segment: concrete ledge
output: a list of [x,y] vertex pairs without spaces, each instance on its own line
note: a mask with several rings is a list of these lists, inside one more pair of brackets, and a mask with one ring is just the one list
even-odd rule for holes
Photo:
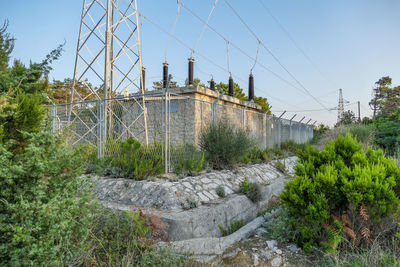
[[[196,259],[205,262],[209,261],[216,257],[216,256],[221,255],[230,247],[237,242],[245,238],[249,237],[251,233],[261,226],[264,221],[264,217],[258,217],[229,236],[217,238],[198,238],[187,240],[171,242],[169,246],[178,253],[183,254],[193,254]],[[168,246],[164,242],[161,246]]]

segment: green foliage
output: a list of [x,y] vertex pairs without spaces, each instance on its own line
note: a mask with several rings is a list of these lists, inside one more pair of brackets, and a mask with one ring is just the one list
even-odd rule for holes
[[283,151],[288,152],[295,155],[297,154],[298,150],[303,150],[305,148],[306,144],[303,143],[301,144],[296,143],[292,140],[287,140],[289,141],[282,142],[280,146],[280,147]]
[[221,230],[222,236],[227,236],[235,232],[239,229],[245,225],[243,221],[244,220],[237,220],[232,222],[232,218],[230,221],[230,226],[226,229],[225,229],[218,224],[219,229]]
[[262,196],[261,193],[261,189],[258,183],[249,183],[246,177],[244,180],[244,181],[239,184],[239,189],[240,193],[245,194],[251,201],[255,203],[261,200]]
[[385,158],[382,151],[369,149],[365,153],[361,145],[350,133],[345,136],[340,136],[335,140],[328,142],[321,152],[310,146],[306,147],[304,151],[298,151],[299,161],[295,168],[295,176],[286,186],[280,197],[289,213],[294,218],[293,225],[301,233],[296,242],[306,249],[320,241],[322,231],[321,224],[326,222],[332,214],[338,216],[344,211],[365,205],[375,222],[396,212],[399,204],[399,197],[400,171],[393,159]]
[[88,227],[91,221],[88,202],[90,198],[89,189],[85,185],[85,181],[79,177],[82,171],[80,151],[72,151],[58,143],[50,133],[40,133],[30,134],[26,133],[24,137],[28,144],[24,149],[17,154],[13,154],[9,149],[12,142],[0,146],[0,201],[0,261],[6,265],[61,265],[80,253],[85,240],[89,234]]
[[285,161],[277,160],[277,162],[275,164],[276,169],[285,174],[287,171],[286,164],[285,166]]
[[162,156],[158,153],[154,153],[154,151],[161,151],[161,144],[156,143],[148,146],[149,147],[142,146],[140,142],[131,137],[122,142],[118,142],[114,143],[116,148],[114,149],[111,162],[111,166],[117,167],[120,170],[119,175],[126,178],[132,178],[137,180],[141,180],[145,179],[150,176],[159,174],[163,172]]
[[3,71],[7,69],[8,63],[10,59],[10,55],[12,52],[14,48],[14,43],[15,39],[11,37],[9,33],[6,32],[8,27],[8,21],[5,21],[3,25],[0,29],[0,71]]
[[172,250],[167,248],[161,249],[155,249],[147,250],[142,253],[140,261],[137,265],[139,267],[145,267],[166,266],[183,267],[194,266],[198,266],[198,264],[186,256],[180,256],[176,254]]
[[125,212],[115,211],[100,207],[95,208],[95,218],[91,226],[91,234],[87,240],[86,249],[84,251],[83,263],[86,265],[95,265],[99,266],[106,264],[109,266],[117,266],[124,263],[129,265],[139,261],[142,253],[149,248],[152,242],[147,237],[151,229],[146,223],[147,218],[139,212]]
[[393,113],[400,108],[400,86],[392,86],[392,80],[389,76],[385,76],[380,79],[375,83],[375,87],[373,90],[374,95],[373,99],[369,103],[372,109],[376,110],[376,115],[383,116],[388,116]]
[[293,218],[289,214],[285,208],[282,208],[274,217],[269,219],[264,225],[264,226],[267,231],[268,237],[272,239],[276,240],[282,243],[287,243],[294,242],[299,233],[292,225],[293,223]]
[[211,124],[200,132],[200,148],[207,153],[207,156],[213,168],[217,169],[230,168],[251,150],[254,145],[252,140],[250,139],[245,131],[237,128],[225,121],[220,121],[219,123]]
[[204,153],[199,151],[194,145],[186,144],[172,149],[171,154],[173,154],[174,161],[172,163],[174,172],[178,174],[183,173],[189,175],[195,175],[203,170],[204,162]]
[[382,116],[378,118],[374,121],[375,129],[375,141],[377,145],[383,149],[387,153],[390,155],[394,155],[396,151],[400,146],[400,108],[396,112],[387,116]]
[[225,188],[221,185],[219,185],[216,189],[216,194],[220,197],[222,198],[226,196]]
[[334,126],[336,127],[342,125],[349,125],[353,124],[357,122],[357,120],[354,113],[350,110],[346,111],[345,111],[340,119],[340,121]]
[[250,151],[241,158],[240,161],[249,164],[257,164],[261,163],[266,162],[270,159],[271,155],[271,150],[268,148],[267,148],[263,150],[257,147],[253,147]]

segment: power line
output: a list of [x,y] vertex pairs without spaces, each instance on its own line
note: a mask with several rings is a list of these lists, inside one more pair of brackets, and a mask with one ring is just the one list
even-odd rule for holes
[[[197,45],[198,45],[199,42],[203,35],[209,21],[214,11],[217,4],[218,0],[215,0],[215,1],[209,14],[207,18],[206,23],[205,21],[201,32],[200,35],[196,41],[195,46],[194,44],[193,48],[191,52],[191,56],[189,57],[192,57]],[[179,6],[179,1],[178,4]]]
[[264,65],[255,58],[251,56],[243,50],[240,47],[220,33],[214,28],[205,21],[198,15],[192,10],[185,5],[184,5],[181,0],[180,5],[195,17],[206,25],[214,32],[224,40],[225,42],[231,44],[229,45],[233,47],[236,49],[241,53],[259,65],[264,69],[269,72],[282,81],[292,87],[304,93],[301,89],[291,83]]
[[272,52],[260,39],[255,33],[248,25],[238,13],[229,3],[227,0],[223,0],[230,8],[239,19],[242,23],[255,38],[256,40],[260,42],[262,46],[285,71],[291,76],[293,80],[295,80],[297,84],[299,84],[301,88],[303,88],[306,93],[311,97],[320,105],[325,109],[329,111],[329,109],[324,105],[315,97],[311,94],[307,88],[292,74],[281,62]]
[[333,86],[336,87],[336,85],[329,79],[327,77],[313,61],[305,52],[295,40],[289,32],[272,13],[270,9],[268,8],[267,7],[262,0],[259,0],[259,1],[262,6],[277,24],[290,40],[294,45],[300,52],[308,61],[317,71],[321,76]]
[[[143,18],[161,31],[168,35],[172,38],[174,39],[180,44],[185,47],[190,51],[192,51],[192,48],[174,35],[156,23],[146,16],[140,13],[139,15],[143,17]],[[195,53],[210,63],[214,65],[225,72],[229,73],[229,71],[217,63],[207,57],[203,55],[198,52]],[[294,105],[286,102],[274,96],[268,94],[263,90],[260,89],[256,87],[256,89],[262,91],[269,97],[286,105],[291,105],[289,106],[298,107]],[[243,82],[247,82],[238,76],[232,74],[232,76]]]

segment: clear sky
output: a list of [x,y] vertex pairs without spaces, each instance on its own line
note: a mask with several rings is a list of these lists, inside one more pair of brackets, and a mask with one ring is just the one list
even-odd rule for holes
[[[400,85],[400,0],[333,0],[329,1],[313,0],[296,1],[292,0],[229,0],[229,2],[261,40],[304,87],[326,107],[332,108],[338,106],[338,88],[343,88],[344,98],[352,103],[361,100],[361,115],[366,116],[371,114],[368,104],[374,83],[381,77],[388,75],[393,78],[394,85]],[[0,20],[8,19],[10,23],[8,31],[17,39],[13,57],[27,63],[31,60],[40,61],[45,55],[59,44],[66,41],[65,50],[62,57],[53,65],[54,69],[49,76],[54,79],[72,78],[82,5],[82,0],[1,0]],[[255,79],[255,95],[267,97],[275,114],[279,115],[281,110],[288,110],[284,117],[289,118],[297,112],[297,118],[305,117],[331,125],[336,122],[337,111],[312,111],[290,112],[300,110],[316,110],[323,109],[320,104],[307,94],[290,86],[273,75],[257,64],[253,71]],[[235,15],[223,0],[219,0],[209,23],[215,29],[254,58],[257,50],[257,41]],[[165,50],[169,37],[144,19],[143,22],[143,62],[147,69],[147,87],[155,80],[161,79]],[[170,31],[176,16],[177,5],[176,0],[138,0],[139,12]],[[197,47],[197,52],[210,58],[227,69],[226,45],[223,39],[207,28]],[[187,74],[187,60],[191,52],[172,38],[168,51],[167,58],[170,65],[170,72],[179,84],[183,84]],[[186,10],[181,8],[175,32],[175,36],[192,47],[199,36],[203,25]],[[254,62],[231,46],[230,51],[230,69],[239,85],[247,91],[247,81],[250,70]],[[195,76],[206,82],[212,73],[216,82],[227,82],[229,74],[195,54]],[[294,85],[301,87],[268,53],[263,47],[259,49],[258,61]],[[188,7],[206,20],[215,0],[180,0]],[[271,13],[290,34],[296,44],[291,41],[287,35],[263,6],[260,1],[269,9]],[[357,113],[357,104],[352,104],[345,107]]]

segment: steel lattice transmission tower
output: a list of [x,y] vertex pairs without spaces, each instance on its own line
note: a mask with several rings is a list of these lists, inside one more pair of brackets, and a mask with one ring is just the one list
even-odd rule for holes
[[344,101],[343,96],[342,89],[339,89],[339,95],[338,112],[338,119],[337,117],[338,121],[337,121],[339,124],[342,119],[344,114]]
[[[87,100],[98,100],[114,98],[122,95],[127,96],[138,104],[143,111],[135,121],[143,126],[147,144],[147,111],[145,105],[143,79],[143,74],[139,20],[139,15],[137,7],[137,0],[83,0],[83,4],[79,34],[79,38],[77,44],[73,84],[71,92],[71,104]],[[111,101],[105,100],[101,109],[103,114],[102,134],[104,139],[107,135],[107,130],[113,122],[113,111],[110,105]]]

